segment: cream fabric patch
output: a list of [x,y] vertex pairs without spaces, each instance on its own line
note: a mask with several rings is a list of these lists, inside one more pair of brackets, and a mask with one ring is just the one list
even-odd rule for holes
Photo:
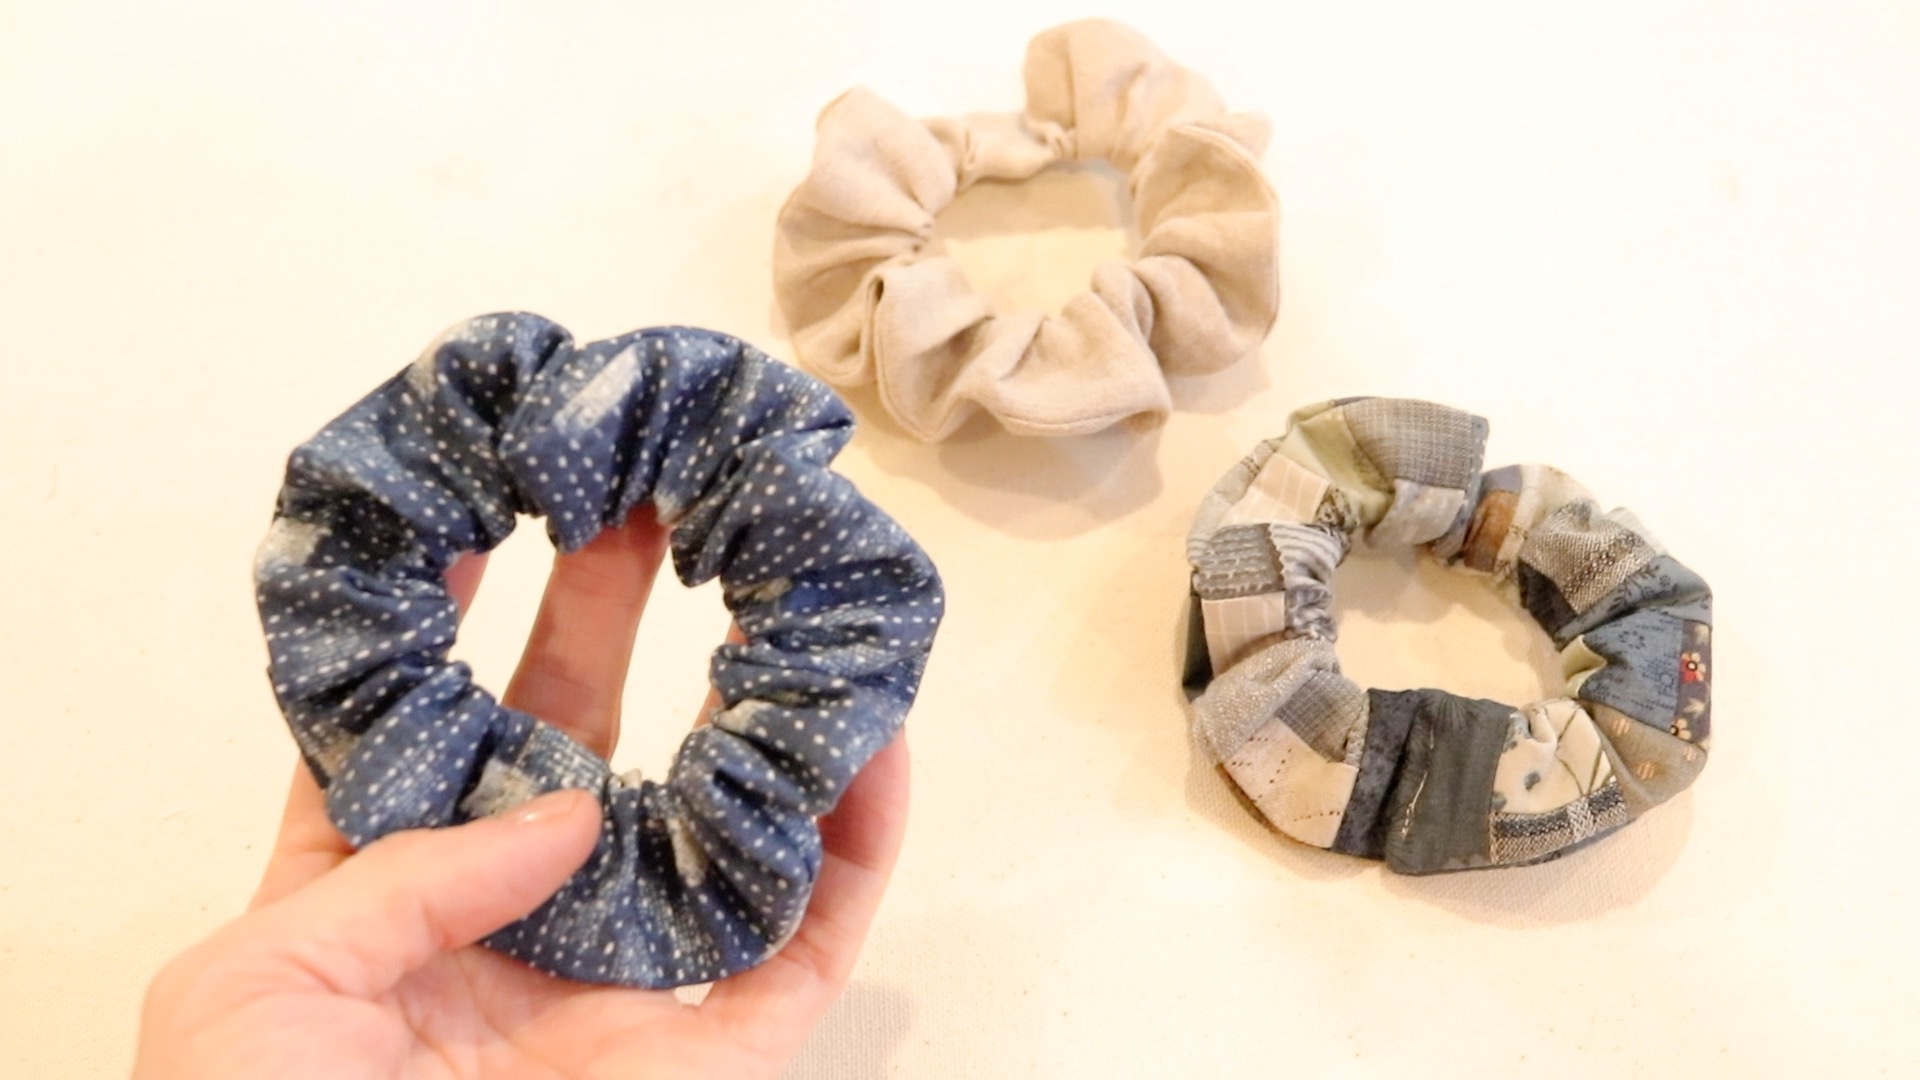
[[1216,761],[1226,761],[1258,731],[1275,720],[1284,704],[1318,672],[1339,670],[1331,642],[1319,639],[1278,637],[1250,651],[1246,657],[1213,679],[1194,703],[1194,729]]
[[1585,680],[1607,664],[1606,658],[1597,653],[1586,644],[1584,636],[1573,638],[1561,651],[1562,676],[1566,681],[1567,694],[1576,693]]
[[1329,481],[1284,455],[1272,455],[1266,462],[1249,486],[1245,495],[1235,502],[1219,526],[1275,522],[1311,523],[1330,485]]
[[1286,625],[1286,597],[1282,591],[1237,598],[1201,601],[1209,656],[1216,674],[1223,672],[1243,656],[1252,645],[1284,629]]
[[1560,698],[1532,704],[1514,714],[1515,731],[1496,768],[1494,790],[1496,808],[1507,813],[1541,813],[1560,808],[1598,790],[1613,774],[1611,763],[1591,716],[1574,699]]
[[1579,481],[1555,467],[1537,464],[1519,465],[1521,484],[1508,526],[1491,571],[1497,585],[1511,582],[1524,546],[1535,526],[1561,507],[1580,500],[1591,500],[1591,494]]
[[1357,776],[1357,769],[1343,761],[1330,761],[1320,756],[1287,724],[1277,720],[1261,729],[1223,764],[1246,795],[1278,829],[1297,840],[1323,848],[1331,845],[1338,831]]

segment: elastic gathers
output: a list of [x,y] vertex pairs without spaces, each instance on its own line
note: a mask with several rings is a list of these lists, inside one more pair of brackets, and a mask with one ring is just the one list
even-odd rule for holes
[[[1547,466],[1525,465],[1480,472],[1488,424],[1480,417],[1422,401],[1353,397],[1296,411],[1285,436],[1259,444],[1204,499],[1186,548],[1194,572],[1186,673],[1197,734],[1247,801],[1279,831],[1306,844],[1385,861],[1395,872],[1416,874],[1538,862],[1604,835],[1689,786],[1704,767],[1710,738],[1711,592],[1703,580],[1671,556],[1630,511],[1606,511],[1571,477]],[[1365,690],[1341,674],[1334,650],[1332,571],[1361,535],[1374,544],[1419,545],[1439,560],[1482,576],[1532,617],[1561,650],[1567,695],[1518,707],[1431,690]]]
[[[338,828],[357,847],[396,830],[454,825],[565,787],[593,790],[603,803],[603,834],[586,864],[546,905],[487,939],[487,945],[547,972],[593,982],[662,988],[720,978],[766,960],[796,929],[822,861],[817,817],[831,810],[857,771],[897,733],[914,698],[943,607],[941,581],[924,553],[902,529],[826,466],[852,434],[851,415],[827,387],[736,339],[691,327],[647,330],[577,347],[562,328],[530,314],[478,317],[449,331],[417,360],[294,451],[255,574],[275,693]],[[490,550],[509,535],[519,514],[543,516],[556,547],[571,552],[644,505],[670,526],[674,569],[688,586],[719,577],[727,605],[746,640],[716,650],[710,676],[725,706],[683,742],[664,783],[614,776],[605,761],[539,718],[502,706],[449,656],[458,614],[442,575],[460,553]]]
[[[942,440],[982,409],[1019,435],[1070,435],[1096,431],[1132,415],[1164,416],[1172,407],[1165,376],[1216,372],[1257,350],[1278,312],[1278,201],[1258,162],[1268,135],[1263,117],[1227,111],[1207,81],[1170,61],[1143,36],[1115,22],[1088,19],[1047,30],[1031,41],[1025,62],[1026,112],[916,121],[864,88],[831,102],[819,117],[813,167],[779,215],[774,256],[775,292],[802,361],[835,385],[875,384],[884,407],[910,432],[927,441]],[[981,181],[1021,181],[1058,165],[1102,160],[1125,174],[1141,244],[1135,259],[1101,265],[1090,287],[1056,314],[995,312],[974,292],[953,259],[927,249],[936,217],[960,192]]]

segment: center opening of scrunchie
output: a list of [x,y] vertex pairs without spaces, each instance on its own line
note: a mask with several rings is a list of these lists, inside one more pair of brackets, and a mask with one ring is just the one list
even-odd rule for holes
[[936,215],[924,254],[950,258],[975,291],[997,311],[1032,311],[1055,316],[1082,293],[1104,263],[1134,259],[1141,245],[1125,176],[1102,162],[1057,165],[1024,181],[978,183],[957,193],[952,203]]
[[1331,613],[1338,628],[1343,671],[1363,686],[1438,686],[1463,696],[1527,702],[1557,695],[1564,689],[1560,655],[1549,637],[1526,614],[1481,582],[1411,548],[1356,544],[1333,572]]

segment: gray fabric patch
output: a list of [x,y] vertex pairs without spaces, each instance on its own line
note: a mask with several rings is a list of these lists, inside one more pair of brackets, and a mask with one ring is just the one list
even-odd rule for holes
[[1461,555],[1482,491],[1483,477],[1477,474],[1463,493],[1463,498],[1454,519],[1443,534],[1429,541],[1429,552],[1444,563],[1451,563]]
[[1664,545],[1635,513],[1626,507],[1617,507],[1608,512],[1607,517],[1634,532],[1653,549],[1656,555],[1664,555],[1668,553]]
[[1595,722],[1605,738],[1605,748],[1611,759],[1615,778],[1621,788],[1629,817],[1634,817],[1674,796],[1692,784],[1706,765],[1707,753],[1666,732],[1604,706],[1591,706]]
[[1523,476],[1519,465],[1510,465],[1484,472],[1480,478],[1481,493],[1497,491],[1519,492],[1523,486]]
[[1406,742],[1420,703],[1419,693],[1371,690],[1367,692],[1367,730],[1355,785],[1331,850],[1377,859],[1383,857],[1388,816],[1385,805],[1399,778]]
[[1521,606],[1553,640],[1556,646],[1563,647],[1574,635],[1562,630],[1576,618],[1573,610],[1554,582],[1544,574],[1522,562],[1517,568],[1515,582]]
[[1339,670],[1331,642],[1308,638],[1284,639],[1257,651],[1217,676],[1194,703],[1196,730],[1219,762],[1227,760],[1257,731],[1274,718],[1285,703],[1315,672]]
[[1537,814],[1493,814],[1491,820],[1491,858],[1496,865],[1520,865],[1552,858],[1627,823],[1631,817],[1621,788],[1615,779],[1610,778],[1600,789],[1556,810]]
[[1687,623],[1661,611],[1643,608],[1582,635],[1587,647],[1607,660],[1607,664],[1582,682],[1576,694],[1580,700],[1606,705],[1663,730],[1670,726],[1677,710],[1680,681],[1680,657]]
[[1283,588],[1280,564],[1265,527],[1258,525],[1242,525],[1223,528],[1201,547],[1201,553],[1194,563],[1193,588],[1203,600],[1217,600],[1276,592]]
[[1394,499],[1386,514],[1369,532],[1369,540],[1374,544],[1411,546],[1435,540],[1443,536],[1461,515],[1466,495],[1462,489],[1439,487],[1403,479],[1394,479]]
[[1511,725],[1512,707],[1493,701],[1464,698],[1435,689],[1404,692],[1419,696],[1418,711],[1408,740],[1402,773],[1390,799],[1384,858],[1396,873],[1423,874],[1489,865],[1491,800],[1495,771]]
[[1553,581],[1576,614],[1584,612],[1655,558],[1657,553],[1638,533],[1603,515],[1595,502],[1581,499],[1556,509],[1532,529],[1520,552],[1520,561],[1535,568]]
[[1614,589],[1560,629],[1559,633],[1568,639],[1590,631],[1631,609],[1656,609],[1684,620],[1711,624],[1711,592],[1703,579],[1669,555],[1659,555],[1620,582]]
[[1188,699],[1192,700],[1211,682],[1213,673],[1207,647],[1201,598],[1197,593],[1190,591],[1185,630],[1183,657],[1182,686]]
[[1200,509],[1188,534],[1186,547],[1189,561],[1198,565],[1219,526],[1220,521],[1230,512],[1235,502],[1244,496],[1264,465],[1273,455],[1281,440],[1276,438],[1267,440],[1255,446],[1251,452],[1232,467],[1203,498]]
[[1346,549],[1345,538],[1315,526],[1275,523],[1264,527],[1286,594],[1286,633],[1290,636],[1318,637],[1331,641],[1337,636],[1332,613],[1331,577]]
[[1392,478],[1410,480],[1438,487],[1466,490],[1480,470],[1488,429],[1487,420],[1466,412],[1430,402],[1399,399],[1370,398],[1343,405],[1343,414],[1357,443],[1382,471]]
[[1366,716],[1366,692],[1356,684],[1337,671],[1321,671],[1309,676],[1300,687],[1279,709],[1279,717],[1316,751],[1330,760],[1344,760],[1349,732]]

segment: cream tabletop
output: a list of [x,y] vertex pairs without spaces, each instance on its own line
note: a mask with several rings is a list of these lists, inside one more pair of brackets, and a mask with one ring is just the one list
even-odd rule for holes
[[[1920,284],[1920,14],[1902,4],[1252,5],[1196,1],[1107,7],[1274,126],[1265,164],[1282,197],[1282,313],[1260,353],[1216,377],[1176,379],[1170,420],[1058,441],[1014,437],[978,420],[943,445],[920,444],[854,390],[862,427],[839,467],[922,540],[946,575],[951,610],[911,721],[915,803],[905,856],[850,987],[788,1072],[791,1077],[1920,1076],[1911,1020],[1920,996],[1902,683],[1915,639],[1914,310]],[[268,686],[248,575],[289,449],[467,315],[537,310],[588,339],[664,322],[711,326],[791,356],[771,295],[772,223],[809,162],[816,111],[857,84],[920,116],[1017,110],[1025,41],[1086,8],[1041,0],[930,9],[910,4],[134,3],[0,2],[0,684],[6,685],[0,833],[0,1076],[28,1078],[124,1075],[144,981],[161,962],[238,911],[256,879],[295,757]],[[1490,418],[1489,463],[1549,461],[1636,514],[1717,593],[1715,751],[1698,785],[1603,843],[1539,867],[1414,879],[1282,839],[1242,809],[1189,734],[1176,645],[1187,587],[1182,539],[1203,491],[1296,406],[1355,393],[1431,398]],[[1472,581],[1413,559],[1361,552],[1338,572],[1343,662],[1360,683],[1529,701],[1556,687],[1556,656],[1529,620]],[[1087,168],[968,192],[940,218],[938,238],[981,290],[1005,306],[1059,306],[1129,244],[1125,187]],[[716,590],[663,588],[644,622],[618,766],[660,775],[704,691],[705,655],[727,626]],[[486,686],[503,687],[534,609],[549,550],[536,526],[504,546],[458,647]]]

